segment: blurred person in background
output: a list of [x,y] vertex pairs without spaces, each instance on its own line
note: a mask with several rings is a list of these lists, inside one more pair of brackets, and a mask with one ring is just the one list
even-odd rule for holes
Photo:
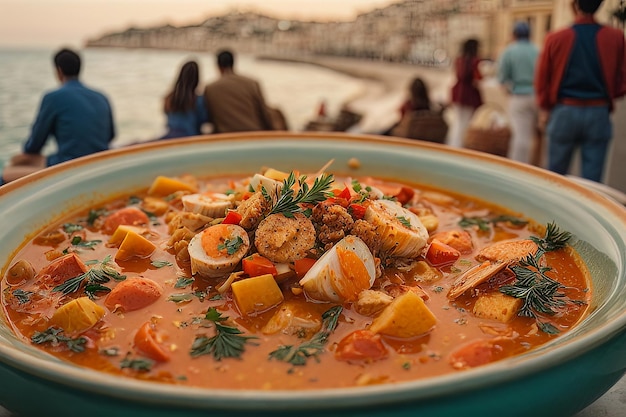
[[517,161],[540,165],[540,154],[541,146],[538,131],[538,109],[534,93],[534,77],[537,59],[539,52],[538,48],[529,41],[530,33],[529,25],[525,22],[516,22],[513,29],[513,36],[514,40],[503,52],[500,58],[498,68],[498,80],[504,87],[509,95],[508,110],[512,131],[512,138],[508,153],[508,157]]
[[272,116],[266,103],[259,84],[256,80],[234,73],[234,54],[228,50],[223,50],[217,54],[217,64],[220,74],[220,78],[206,86],[204,94],[210,119],[213,124],[215,133],[273,130]]
[[448,145],[455,147],[462,147],[465,134],[475,110],[483,104],[482,96],[479,87],[482,76],[478,67],[480,60],[478,57],[479,43],[476,39],[468,39],[462,45],[460,56],[455,59],[454,64],[454,69],[456,77],[456,81],[452,88],[451,95],[452,107],[454,112],[455,118],[448,140]]
[[540,126],[546,125],[548,141],[548,169],[560,174],[568,174],[574,150],[579,148],[582,157],[581,174],[583,178],[598,182],[602,181],[609,146],[612,136],[612,126],[610,115],[614,107],[613,100],[626,95],[626,61],[625,40],[623,31],[599,24],[595,19],[595,15],[603,0],[573,0],[572,5],[576,20],[573,25],[548,35],[539,58],[535,82],[535,91],[540,109]]
[[205,103],[204,95],[197,94],[197,90],[199,83],[199,67],[196,61],[191,60],[184,63],[180,71],[172,91],[167,94],[164,100],[164,110],[167,121],[167,133],[159,139],[166,139],[200,135],[202,132],[202,125],[208,122],[209,117]]
[[[61,85],[58,89],[49,92],[44,95],[29,138],[23,146],[23,153],[14,156],[4,169],[2,182],[8,182],[50,166],[76,158],[97,152],[107,150],[115,135],[115,131],[111,106],[106,96],[99,92],[85,86],[78,80],[81,67],[81,59],[77,53],[68,49],[62,49],[54,55],[53,61],[56,75]],[[40,153],[51,135],[56,139],[57,152],[46,157]]]

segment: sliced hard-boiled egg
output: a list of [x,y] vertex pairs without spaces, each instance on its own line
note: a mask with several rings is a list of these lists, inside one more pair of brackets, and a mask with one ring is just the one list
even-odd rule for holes
[[388,256],[408,258],[414,258],[418,256],[427,243],[428,237],[428,232],[417,215],[406,209],[396,202],[388,200],[377,200],[370,204],[365,212],[364,219],[376,227],[377,233],[380,237],[382,242],[381,251]]
[[375,278],[375,263],[374,258],[367,246],[360,238],[349,234],[329,250],[317,261],[299,282],[308,297],[321,301],[341,302],[357,300],[360,292],[371,288]]
[[248,235],[244,229],[237,225],[229,224],[218,224],[208,228],[194,236],[187,247],[190,255],[192,273],[207,277],[221,277],[231,273],[247,253],[250,247],[250,243]]
[[201,214],[205,216],[216,218],[224,217],[227,210],[233,207],[233,198],[228,195],[220,193],[205,193],[203,194],[192,194],[183,196],[182,199],[183,206],[185,211]]
[[263,186],[266,191],[272,195],[278,190],[282,188],[282,182],[264,175],[259,174],[255,174],[250,181],[250,187],[255,191],[259,191]]

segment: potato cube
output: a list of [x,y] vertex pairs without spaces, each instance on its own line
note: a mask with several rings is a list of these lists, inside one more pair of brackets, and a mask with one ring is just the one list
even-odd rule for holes
[[148,190],[148,194],[154,196],[166,196],[178,191],[188,191],[192,193],[198,192],[197,191],[196,187],[192,184],[173,178],[162,176],[158,176],[153,182]]
[[426,305],[422,298],[412,291],[408,291],[394,300],[390,305],[386,307],[378,317],[374,319],[370,327],[372,332],[394,337],[403,338],[412,338],[426,333],[431,330],[436,323],[436,318]]
[[137,233],[129,230],[121,243],[115,256],[115,259],[122,261],[129,260],[135,258],[142,259],[149,258],[156,249],[156,245]]
[[136,226],[126,225],[120,225],[111,236],[108,242],[109,246],[119,247],[122,242],[126,236],[128,232],[134,232],[140,235],[146,230],[145,228]]
[[87,297],[80,297],[65,304],[56,310],[51,319],[52,323],[62,328],[67,334],[80,333],[87,330],[97,323],[105,315],[105,310]]
[[290,173],[288,173],[271,168],[268,168],[263,174],[264,176],[280,182],[288,178],[289,174]]
[[263,312],[279,304],[283,301],[283,295],[272,274],[265,274],[259,276],[243,279],[232,283],[231,287],[234,299],[241,313],[245,315],[252,315]]
[[381,291],[371,290],[364,290],[359,293],[357,302],[354,307],[358,313],[366,316],[373,317],[377,315],[393,301],[393,298],[387,294]]
[[493,319],[505,323],[511,320],[517,313],[521,307],[523,302],[521,299],[512,297],[499,292],[495,292],[479,296],[476,301],[473,310],[474,315],[481,318]]

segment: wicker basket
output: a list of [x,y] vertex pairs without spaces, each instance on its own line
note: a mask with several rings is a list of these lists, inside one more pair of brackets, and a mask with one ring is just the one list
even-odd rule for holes
[[470,149],[506,157],[508,155],[509,143],[511,135],[511,130],[507,127],[489,129],[485,129],[469,127],[466,132],[464,140],[464,147]]
[[494,103],[486,103],[477,109],[473,116],[464,138],[464,147],[475,150],[506,157],[508,152],[511,133],[507,116],[502,107]]

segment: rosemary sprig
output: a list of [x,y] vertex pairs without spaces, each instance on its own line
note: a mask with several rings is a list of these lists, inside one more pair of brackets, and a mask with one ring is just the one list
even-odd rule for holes
[[[306,182],[306,176],[301,176],[298,180],[299,189],[296,194],[293,188],[296,182],[295,174],[291,172],[287,179],[284,180],[277,199],[269,213],[272,214],[282,213],[285,217],[293,217],[294,213],[304,212],[304,209],[299,205],[304,204],[316,204],[326,199],[334,179],[333,174],[323,174],[315,179],[313,184],[310,188]],[[271,200],[269,193],[262,186],[262,192],[265,198]]]
[[269,358],[289,363],[295,366],[302,366],[306,365],[307,360],[312,357],[319,361],[318,355],[323,352],[328,338],[337,326],[339,317],[342,311],[342,306],[335,306],[323,313],[322,318],[322,329],[317,333],[308,341],[303,343],[298,346],[288,345],[284,345],[273,351],[269,354]]
[[245,344],[252,339],[257,339],[253,336],[242,336],[242,332],[237,328],[222,323],[229,318],[223,316],[214,308],[210,308],[205,315],[205,319],[214,323],[216,335],[212,337],[200,336],[195,339],[192,345],[190,353],[191,357],[197,357],[203,355],[212,355],[215,360],[219,361],[224,358],[239,358],[245,350]]
[[529,238],[538,245],[540,253],[548,252],[560,249],[566,246],[572,236],[570,232],[565,231],[561,231],[557,225],[553,222],[546,225],[546,233],[544,238],[532,237]]
[[95,292],[106,291],[110,289],[101,285],[108,282],[112,279],[118,281],[124,280],[126,276],[121,274],[108,265],[111,260],[111,256],[107,255],[102,262],[99,262],[97,267],[92,268],[86,272],[73,278],[68,279],[63,283],[53,288],[53,292],[60,292],[66,295],[79,291],[84,281],[86,284],[85,291],[90,298],[94,298]]
[[563,299],[566,295],[560,291],[564,286],[546,275],[552,268],[540,265],[540,261],[545,253],[551,251],[563,248],[571,237],[571,233],[561,231],[553,222],[546,226],[546,233],[543,239],[535,237],[530,238],[538,245],[539,249],[535,255],[529,255],[511,268],[517,278],[513,284],[500,287],[500,291],[505,294],[523,300],[523,305],[518,313],[519,316],[534,318],[542,331],[549,334],[558,334],[559,330],[551,324],[540,320],[539,315],[555,315],[558,308],[563,307],[567,302]]

